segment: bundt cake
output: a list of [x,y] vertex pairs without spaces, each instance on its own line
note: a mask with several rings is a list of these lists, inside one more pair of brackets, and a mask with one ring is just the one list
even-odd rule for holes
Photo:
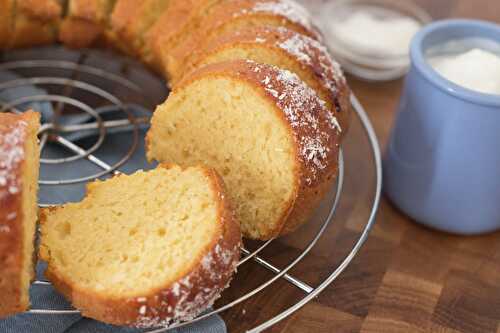
[[81,48],[88,47],[94,44],[103,37],[115,0],[69,0],[67,3],[67,12],[65,17],[61,22],[59,33],[59,40],[67,46],[75,48]]
[[257,62],[270,64],[294,72],[306,83],[316,91],[339,122],[342,134],[347,132],[350,112],[349,89],[340,67],[332,58],[325,47],[318,41],[296,32],[282,27],[278,28],[270,27],[255,27],[222,35],[216,39],[204,49],[199,49],[197,54],[192,55],[192,61],[185,66],[187,71],[208,64],[237,59],[249,59]]
[[[349,125],[349,89],[339,68],[323,45],[321,36],[302,7],[288,0],[0,0],[0,48],[4,49],[61,42],[75,48],[105,44],[137,57],[165,76],[172,88],[170,96],[154,113],[146,140],[148,159],[166,163],[151,171],[119,176],[89,184],[87,197],[81,202],[42,210],[40,257],[48,262],[47,277],[84,315],[107,323],[140,327],[164,326],[195,317],[211,305],[231,280],[240,255],[241,235],[254,239],[267,240],[291,232],[306,222],[337,178],[339,144]],[[38,115],[28,112],[21,116],[0,114],[0,293],[0,317],[25,310],[29,304],[28,289],[33,269],[31,258],[36,217],[36,197],[39,153],[36,144]],[[226,194],[217,172],[228,186]]]
[[164,162],[175,162],[183,165],[204,164],[217,170],[223,177],[236,210],[244,235],[250,238],[266,240],[291,231],[306,221],[336,178],[340,131],[337,121],[314,91],[291,72],[248,60],[237,60],[208,65],[197,70],[184,79],[175,87],[167,101],[155,111],[147,137],[147,155],[149,159]]
[[39,151],[37,137],[37,133],[39,126],[39,114],[30,111],[19,115],[0,113],[0,296],[0,318],[27,310],[29,306],[29,288],[34,272],[34,241],[37,217],[37,197],[39,166]]
[[117,0],[111,18],[111,31],[112,39],[118,48],[131,55],[138,55],[144,44],[144,36],[146,32],[156,21],[167,8],[170,3],[175,2],[175,0]]
[[185,72],[185,62],[198,48],[202,48],[211,43],[213,39],[222,34],[247,27],[260,26],[268,26],[285,27],[315,38],[320,38],[318,33],[312,24],[306,11],[298,5],[284,0],[231,0],[220,2],[213,6],[200,17],[197,26],[191,29],[182,39],[178,40],[175,44],[163,41],[158,41],[159,52],[158,56],[161,60],[164,71],[169,78],[172,86],[181,79]]
[[9,38],[6,47],[11,48],[29,47],[39,45],[50,44],[57,41],[57,31],[62,13],[61,0],[46,0],[42,1],[38,0],[2,0],[9,2],[8,7],[12,16],[9,20],[12,24],[8,34]]
[[61,207],[41,210],[41,234],[40,257],[48,263],[47,276],[58,290],[66,296],[85,316],[109,323],[139,327],[167,326],[178,321],[189,320],[211,306],[231,280],[240,256],[241,232],[224,191],[222,181],[214,171],[201,167],[190,167],[185,169],[172,165],[162,165],[148,173],[140,171],[130,176],[120,175],[103,182],[99,181],[89,184],[86,198],[81,203],[72,203]]

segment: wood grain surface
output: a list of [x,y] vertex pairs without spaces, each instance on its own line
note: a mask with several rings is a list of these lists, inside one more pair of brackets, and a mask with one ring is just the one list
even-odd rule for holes
[[[500,233],[477,237],[457,237],[433,231],[417,225],[383,198],[376,224],[367,242],[355,260],[337,280],[312,302],[268,331],[293,333],[310,332],[318,333],[329,332],[500,332]],[[346,185],[335,219],[313,251],[290,273],[315,287],[328,275],[353,245],[367,218],[374,179],[367,142],[358,123],[353,126],[346,143]],[[281,278],[269,288],[223,314],[230,332],[242,332],[252,328],[281,312],[306,295]],[[365,83],[350,77],[350,85],[370,116],[384,151],[393,122],[402,86],[402,80],[386,83]],[[476,18],[500,22],[500,0],[415,0],[436,19],[455,17]],[[279,268],[285,267],[294,256],[298,255],[317,230],[311,225],[272,245],[263,256]],[[256,264],[249,263],[242,266],[234,284],[221,300],[221,304],[242,295],[274,276],[268,271]]]

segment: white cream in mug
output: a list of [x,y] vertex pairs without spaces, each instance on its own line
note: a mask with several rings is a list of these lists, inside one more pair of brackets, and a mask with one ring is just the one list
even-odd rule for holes
[[442,76],[452,82],[463,87],[479,92],[490,94],[500,95],[500,55],[478,48],[475,48],[459,54],[436,55],[428,58],[429,64]]

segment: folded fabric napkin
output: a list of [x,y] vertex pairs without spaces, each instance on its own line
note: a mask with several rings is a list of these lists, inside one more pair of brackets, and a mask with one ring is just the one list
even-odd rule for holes
[[[35,332],[54,333],[133,333],[151,331],[119,327],[108,325],[77,315],[53,315],[24,313],[0,321],[0,333],[31,333]],[[131,145],[131,125],[107,130],[106,140],[101,148],[95,152],[95,156],[106,161],[119,161],[123,156],[124,150],[118,148]],[[41,166],[41,179],[67,179],[89,175],[103,170],[83,159],[62,166],[50,167]],[[30,290],[33,309],[55,309],[60,310],[71,309],[71,305],[49,285],[33,285]],[[80,200],[84,194],[84,184],[62,186],[42,186],[40,190],[40,202],[47,203],[60,203]],[[224,321],[218,316],[214,315],[207,319],[178,329],[168,331],[174,333],[223,333],[227,331]],[[119,171],[129,173],[139,169],[149,169],[155,166],[145,161],[144,137],[147,126],[143,123],[140,127],[139,144],[131,158]],[[47,94],[45,90],[32,86],[26,86],[13,89],[7,89],[0,92],[0,105],[24,96]],[[99,131],[93,129],[65,134],[65,138],[83,147],[92,145]],[[53,117],[54,113],[51,103],[44,102],[16,106],[21,110],[31,108],[42,113],[43,120],[49,120]],[[109,120],[126,119],[126,116],[121,109],[115,106],[97,108],[96,111],[105,121]],[[70,125],[81,124],[95,121],[92,117],[86,114],[75,114],[73,115],[63,115],[57,120],[64,125]],[[64,148],[49,144],[44,148],[44,155],[54,158],[68,156]],[[137,117],[148,117],[151,112],[138,105],[126,105],[127,109]],[[17,78],[16,74],[0,71],[0,82]],[[37,280],[45,280],[43,273],[46,267],[45,263],[39,263],[37,267]]]

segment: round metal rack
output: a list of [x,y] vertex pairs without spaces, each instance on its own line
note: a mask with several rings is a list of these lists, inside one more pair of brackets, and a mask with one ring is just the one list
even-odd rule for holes
[[[126,107],[134,95],[133,101],[151,109],[164,99],[166,85],[159,80],[156,84],[156,89],[164,89],[156,98],[149,97],[144,85],[138,85],[132,75],[146,70],[136,67],[127,59],[100,51],[88,50],[76,53],[59,47],[51,47],[40,51],[34,50],[5,54],[3,61],[0,65],[0,73],[7,71],[21,74],[9,80],[0,81],[0,93],[9,89],[30,86],[43,87],[47,93],[38,93],[5,101],[0,100],[0,112],[5,111],[22,112],[21,107],[31,103],[52,103],[54,114],[51,119],[42,124],[39,134],[42,150],[49,145],[56,145],[65,149],[71,155],[63,158],[41,158],[42,165],[63,166],[68,163],[84,159],[98,167],[102,171],[83,175],[77,178],[52,180],[40,179],[40,186],[64,186],[86,182],[121,172],[120,168],[126,164],[136,151],[140,137],[139,125],[150,122],[147,116],[138,118]],[[371,200],[369,215],[362,231],[349,252],[322,282],[313,286],[292,275],[291,270],[307,256],[321,238],[334,219],[342,193],[344,182],[344,160],[342,151],[339,157],[339,175],[327,216],[319,225],[318,230],[301,252],[289,261],[285,268],[278,268],[261,254],[274,240],[261,243],[253,249],[242,248],[242,256],[239,266],[252,262],[262,266],[273,274],[271,278],[240,297],[218,305],[211,311],[200,316],[189,322],[177,324],[173,327],[181,327],[227,310],[245,301],[269,287],[279,279],[283,279],[302,291],[303,297],[285,310],[247,332],[261,332],[277,323],[293,313],[317,296],[334,281],[349,265],[365,242],[374,223],[380,199],[382,183],[382,170],[380,149],[373,128],[366,113],[356,97],[352,94],[351,102],[356,115],[359,119],[367,136],[373,158],[375,174],[375,187]],[[94,154],[104,144],[110,129],[124,126],[131,127],[130,142],[124,143],[128,148],[119,161],[110,163]],[[97,133],[95,142],[89,147],[83,147],[65,137],[65,134],[94,129]],[[85,113],[93,120],[84,124],[62,125],[57,119],[66,112]],[[105,121],[95,109],[98,105],[113,105],[122,111],[123,118]],[[32,309],[28,313],[54,315],[80,313],[76,310]],[[105,67],[112,55],[114,65],[119,69],[112,72]],[[34,286],[50,285],[49,281],[35,281]],[[165,328],[156,328],[149,333],[159,333],[169,331]],[[41,208],[52,203],[40,203]],[[85,98],[78,98],[80,91]],[[148,90],[155,90],[148,86]]]

